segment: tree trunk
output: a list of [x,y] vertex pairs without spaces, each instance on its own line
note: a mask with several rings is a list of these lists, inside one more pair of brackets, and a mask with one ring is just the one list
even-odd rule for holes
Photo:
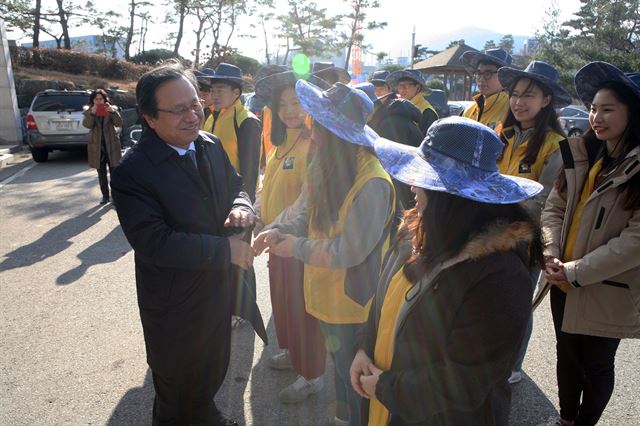
[[270,63],[269,47],[267,33],[264,21],[264,18],[262,21],[262,25],[264,37],[265,45],[265,56],[267,65],[270,65],[271,61]]
[[187,0],[180,0],[179,5],[179,28],[176,37],[176,41],[174,47],[174,54],[178,56],[178,51],[180,46],[183,35],[184,26],[184,22],[187,10]]
[[41,11],[41,0],[36,0],[34,15],[35,13],[34,20],[33,35],[33,39],[32,48],[38,48],[39,46],[40,19]]
[[64,49],[70,50],[71,48],[69,35],[68,30],[68,22],[65,10],[64,11],[63,0],[56,0],[58,7],[58,14],[62,31],[62,38],[64,42]]
[[131,0],[130,5],[130,23],[124,48],[124,54],[125,60],[130,60],[130,48],[132,41],[134,29],[134,20],[135,16],[136,0]]

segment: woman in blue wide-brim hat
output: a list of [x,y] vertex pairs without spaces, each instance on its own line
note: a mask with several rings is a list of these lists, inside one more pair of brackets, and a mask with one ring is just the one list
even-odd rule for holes
[[596,425],[613,392],[615,376],[614,367],[616,352],[621,338],[640,338],[640,120],[640,74],[626,74],[612,64],[601,62],[592,62],[583,67],[575,76],[576,92],[589,110],[590,129],[580,138],[561,143],[563,169],[546,203],[541,219],[547,245],[545,250],[546,266],[540,294],[533,303],[538,303],[549,288],[556,337],[558,393],[561,417],[557,425]]
[[307,312],[319,320],[326,344],[335,365],[336,415],[331,424],[356,426],[360,425],[361,398],[351,387],[349,371],[355,352],[356,332],[367,319],[395,211],[395,195],[391,179],[373,153],[373,143],[379,136],[365,124],[373,109],[373,102],[364,92],[338,82],[325,91],[311,83],[300,80],[296,84],[296,92],[301,104],[314,120],[311,137],[315,152],[307,173],[306,207],[301,214],[258,235],[254,243],[254,251],[261,252],[267,245],[271,254],[286,258],[296,258],[304,263],[304,298]]
[[381,139],[376,142],[375,151],[384,167],[395,179],[410,185],[416,196],[416,207],[408,211],[385,261],[367,323],[360,336],[359,349],[350,370],[352,385],[369,402],[365,408],[368,425],[508,425],[510,394],[508,379],[526,328],[533,290],[529,282],[529,268],[543,265],[540,229],[520,203],[535,196],[543,189],[541,185],[528,179],[500,174],[495,163],[504,145],[489,127],[467,118],[451,117],[434,122],[419,148],[408,146]]

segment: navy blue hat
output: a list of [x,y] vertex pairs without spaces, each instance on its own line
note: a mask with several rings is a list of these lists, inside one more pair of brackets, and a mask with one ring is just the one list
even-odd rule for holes
[[287,66],[283,65],[274,64],[271,64],[260,67],[253,78],[256,82],[259,80],[271,75],[285,72],[290,70]]
[[386,80],[390,73],[389,71],[381,70],[377,71],[375,71],[372,75],[369,81],[375,86],[377,85],[381,85],[386,84]]
[[234,65],[226,63],[220,63],[215,70],[214,75],[209,78],[212,84],[219,82],[231,83],[240,87],[244,90],[250,90],[253,86],[251,83],[243,79],[243,75],[242,70],[238,67]]
[[355,88],[364,92],[369,98],[373,102],[375,102],[378,98],[375,92],[375,88],[373,84],[369,82],[364,82],[358,84],[354,86]]
[[535,81],[549,88],[553,95],[553,104],[554,108],[562,108],[572,103],[571,94],[558,84],[559,74],[555,68],[546,62],[540,61],[532,61],[524,71],[509,67],[503,67],[498,70],[498,75],[501,85],[506,88],[511,88],[516,81],[522,78],[527,78]]
[[330,87],[328,83],[321,79],[313,75],[309,74],[305,77],[299,75],[290,70],[282,73],[273,74],[261,79],[256,83],[255,88],[256,96],[260,97],[271,108],[273,108],[274,98],[279,89],[286,86],[294,88],[298,79],[303,79],[312,83],[316,86],[324,90]]
[[373,112],[374,104],[363,91],[353,88],[339,82],[324,91],[320,88],[304,80],[298,80],[296,84],[296,92],[302,106],[313,118],[317,122],[337,136],[352,143],[371,148],[378,136],[373,130],[366,125],[369,115]]
[[494,49],[489,49],[484,52],[472,51],[464,52],[461,57],[462,61],[469,67],[475,70],[480,62],[487,62],[496,64],[499,67],[506,66],[510,66],[512,62],[512,56],[505,50],[501,48],[496,48]]
[[640,73],[629,73],[625,74],[622,70],[607,62],[596,61],[586,65],[578,71],[575,77],[575,87],[578,95],[584,104],[589,107],[595,95],[604,83],[616,81],[626,86],[640,99]]
[[[341,82],[345,84],[349,83],[351,80],[351,76],[348,71],[343,68],[337,67],[333,63],[329,62],[314,62],[310,73],[332,84],[337,82]],[[337,81],[333,81],[337,79]]]
[[213,69],[209,68],[204,68],[201,70],[194,69],[193,71],[194,75],[198,78],[205,78],[212,77],[215,75],[215,71]]
[[484,203],[499,204],[511,204],[520,202],[533,197],[542,191],[542,185],[532,180],[519,177],[500,174],[496,162],[503,150],[504,145],[494,131],[483,124],[467,118],[454,116],[438,120],[428,129],[426,136],[421,145],[417,148],[380,138],[375,143],[375,152],[381,163],[388,173],[396,179],[406,184],[430,190],[443,192]]
[[392,88],[396,89],[395,88],[401,80],[410,80],[416,83],[421,85],[426,90],[426,83],[422,74],[420,71],[413,69],[408,69],[406,70],[400,70],[392,72],[386,79],[386,83]]

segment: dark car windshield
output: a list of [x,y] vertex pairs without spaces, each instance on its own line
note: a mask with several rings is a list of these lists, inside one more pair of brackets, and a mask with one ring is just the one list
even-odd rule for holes
[[89,95],[45,95],[36,97],[32,110],[38,112],[47,112],[67,111],[69,112],[82,111],[83,107],[88,104],[89,99]]

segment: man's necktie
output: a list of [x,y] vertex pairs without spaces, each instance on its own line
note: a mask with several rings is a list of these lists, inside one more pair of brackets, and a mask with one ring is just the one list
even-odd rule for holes
[[190,149],[186,151],[186,155],[188,155],[191,160],[192,161],[195,168],[197,169],[196,152],[193,150]]

